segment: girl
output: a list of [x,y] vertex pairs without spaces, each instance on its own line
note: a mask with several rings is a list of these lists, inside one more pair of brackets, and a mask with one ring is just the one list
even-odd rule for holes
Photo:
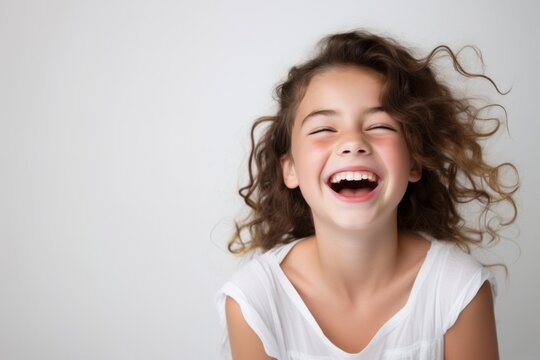
[[[472,245],[498,240],[497,230],[515,221],[516,207],[512,196],[518,185],[509,188],[500,184],[504,168],[515,170],[511,164],[491,166],[484,161],[479,141],[498,131],[499,119],[494,129],[482,129],[479,113],[486,108],[476,108],[472,100],[456,98],[433,72],[433,62],[438,54],[447,54],[460,75],[486,79],[500,92],[489,77],[465,72],[450,48],[438,46],[426,58],[417,59],[393,40],[362,31],[331,35],[322,41],[319,53],[313,59],[290,70],[287,80],[277,87],[278,115],[257,119],[251,131],[252,150],[249,160],[249,183],[239,192],[251,210],[250,216],[238,226],[228,249],[235,254],[257,249],[263,250],[221,288],[217,297],[218,309],[227,335],[224,339],[224,351],[235,360],[278,359],[498,359],[498,353],[493,308],[493,276],[468,253]],[[459,205],[465,203],[479,204],[481,209],[477,224],[464,216]],[[513,211],[506,221],[493,214],[493,205],[508,203]],[[255,129],[264,122],[268,124],[259,140],[255,140]],[[249,231],[249,242],[241,235]]]

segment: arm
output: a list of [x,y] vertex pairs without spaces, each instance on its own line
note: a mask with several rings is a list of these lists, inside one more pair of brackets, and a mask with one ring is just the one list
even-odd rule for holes
[[243,316],[240,308],[236,301],[229,297],[227,297],[225,306],[228,331],[230,341],[232,356],[234,360],[272,360],[274,359],[266,355],[262,342],[259,338],[246,322]]
[[446,333],[444,339],[445,354],[444,359],[447,360],[474,360],[495,360],[499,359],[492,293],[489,283],[486,281],[473,299],[460,314],[455,324]]

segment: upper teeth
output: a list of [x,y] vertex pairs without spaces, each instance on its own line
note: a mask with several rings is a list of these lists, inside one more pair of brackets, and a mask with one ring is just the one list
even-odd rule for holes
[[333,183],[338,183],[343,180],[352,181],[367,180],[373,182],[377,181],[376,175],[370,172],[366,171],[347,171],[343,172],[337,173],[331,177],[330,182]]

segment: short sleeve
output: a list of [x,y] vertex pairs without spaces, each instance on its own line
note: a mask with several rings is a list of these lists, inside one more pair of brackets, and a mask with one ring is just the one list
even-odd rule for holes
[[260,264],[256,261],[252,261],[241,270],[217,292],[215,300],[220,322],[222,332],[221,347],[222,356],[227,359],[231,359],[230,347],[227,328],[225,308],[226,297],[228,296],[235,300],[239,306],[245,320],[250,327],[260,339],[263,344],[266,354],[275,358],[279,358],[279,352],[276,340],[270,328],[272,323],[269,320],[268,303],[267,282],[261,274]]
[[446,281],[446,306],[443,327],[444,332],[451,328],[457,320],[460,314],[476,295],[483,284],[487,281],[490,283],[493,296],[496,296],[496,281],[491,271],[478,262],[474,257],[461,251],[456,247],[448,253],[448,281]]

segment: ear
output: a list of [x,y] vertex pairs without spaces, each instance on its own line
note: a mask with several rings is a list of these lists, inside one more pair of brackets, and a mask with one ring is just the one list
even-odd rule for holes
[[293,189],[298,187],[299,183],[297,178],[293,160],[291,158],[288,154],[284,154],[280,159],[281,166],[283,178],[285,184],[289,189]]
[[422,175],[422,168],[420,164],[417,160],[412,159],[412,165],[410,171],[409,178],[409,182],[417,182],[421,179]]

